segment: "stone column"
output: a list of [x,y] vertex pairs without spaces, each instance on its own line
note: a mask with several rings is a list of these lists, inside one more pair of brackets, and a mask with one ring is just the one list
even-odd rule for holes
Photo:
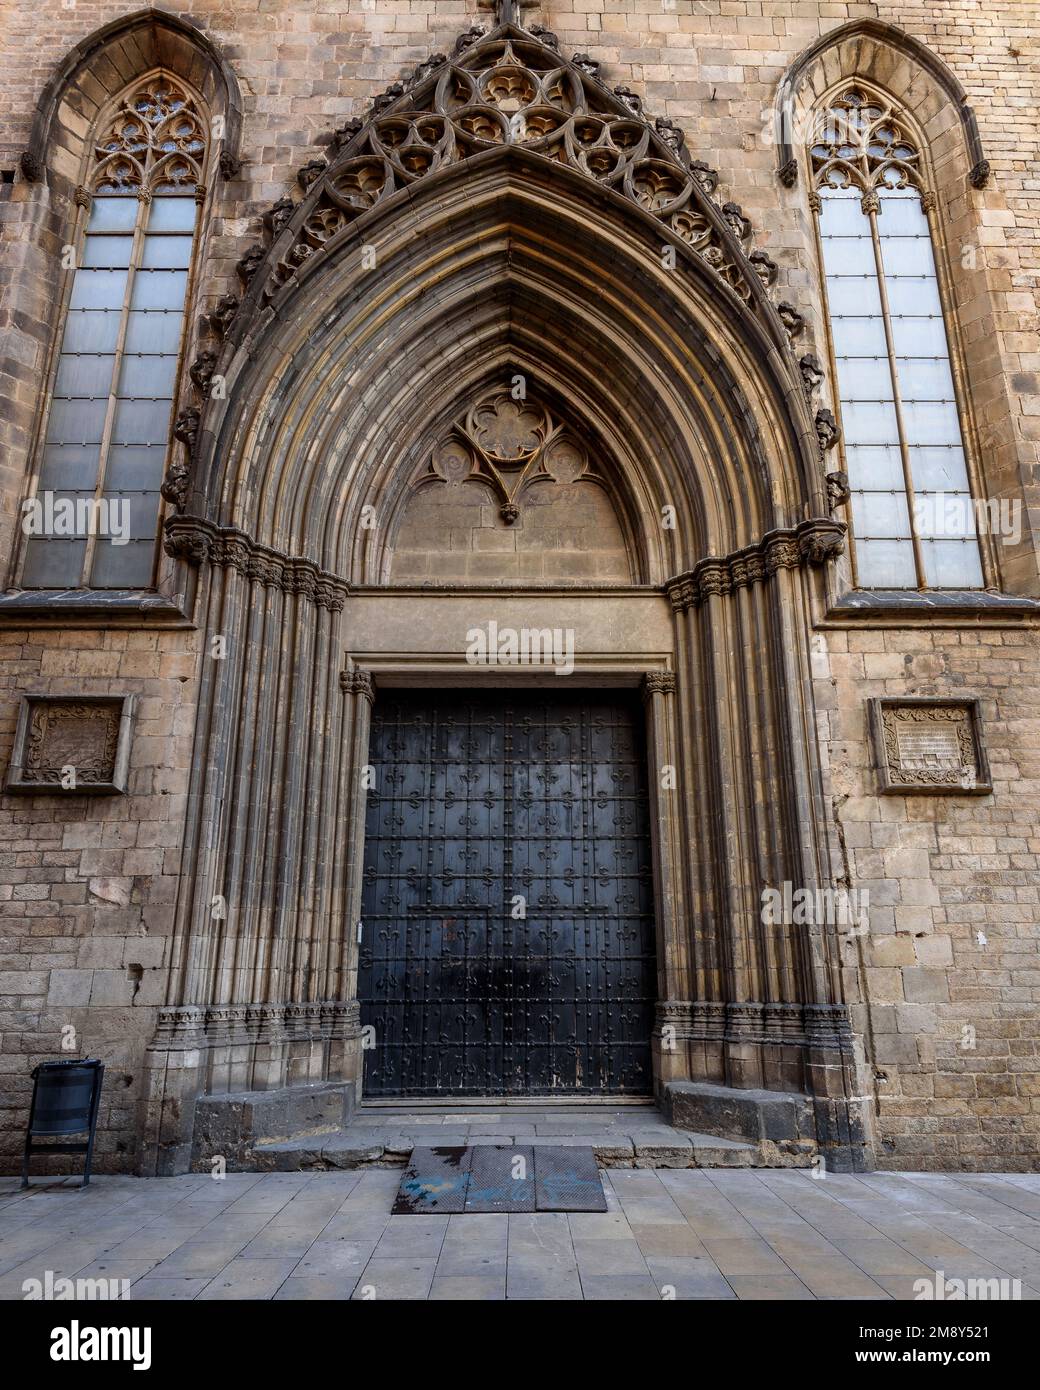
[[[685,831],[705,852],[688,860],[687,903],[696,905],[686,933],[692,943],[694,998],[668,1001],[664,1014],[685,1041],[690,1079],[733,1089],[800,1093],[812,1102],[800,1112],[814,1133],[788,1135],[800,1141],[813,1137],[837,1167],[861,1165],[863,1133],[854,1077],[851,1027],[841,993],[837,928],[831,921],[768,920],[763,889],[815,892],[830,885],[830,857],[809,673],[806,574],[840,543],[841,528],[822,520],[771,534],[757,545],[722,559],[709,558],[667,586],[676,613],[678,680],[684,695],[680,725],[689,751]],[[715,939],[713,949],[701,940],[706,931]]]
[[336,881],[349,867],[340,848],[347,802],[340,789],[344,773],[344,698],[339,688],[339,621],[347,586],[310,563],[258,546],[242,533],[183,516],[167,531],[167,547],[180,557],[208,566],[202,590],[205,618],[200,700],[187,821],[193,835],[185,847],[169,995],[148,1055],[150,1085],[144,1122],[147,1143],[144,1171],[182,1171],[187,1163],[195,1098],[201,1093],[262,1090],[357,1078],[358,1007],[336,963],[342,952],[344,890]]

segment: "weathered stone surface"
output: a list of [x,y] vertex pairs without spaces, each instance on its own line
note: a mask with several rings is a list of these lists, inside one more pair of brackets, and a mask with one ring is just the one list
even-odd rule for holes
[[[705,491],[743,503],[761,468],[724,373],[693,340],[653,353],[654,386],[603,347],[562,286],[583,283],[598,317],[623,298],[638,318],[648,279],[665,280],[657,244],[645,277],[618,272],[631,223],[606,257],[583,257],[581,238],[606,207],[546,202],[525,226],[519,212],[546,187],[532,161],[523,187],[481,185],[493,212],[484,222],[464,194],[453,205],[472,233],[474,292],[424,302],[452,325],[410,375],[404,419],[451,424],[458,390],[517,352],[577,416],[599,373],[610,379],[601,454],[613,469],[599,504],[556,525],[547,506],[533,524],[444,507],[444,529],[424,548],[417,512],[372,533],[345,524],[341,553],[361,557],[350,581],[372,584],[340,614],[321,502],[308,522],[298,474],[258,482],[257,468],[297,431],[300,457],[317,451],[319,428],[360,415],[347,466],[365,472],[358,503],[393,492],[393,434],[378,431],[403,336],[370,368],[350,363],[352,403],[309,409],[315,427],[265,435],[260,457],[241,462],[242,494],[268,500],[273,531],[299,525],[310,570],[224,534],[223,564],[187,574],[185,561],[160,556],[160,592],[55,594],[43,618],[40,595],[14,591],[0,603],[0,763],[7,765],[20,695],[134,694],[139,706],[126,794],[96,801],[0,798],[0,1030],[5,1090],[4,1164],[15,1166],[36,1060],[61,1054],[69,1033],[107,1061],[96,1167],[126,1172],[157,1152],[183,1167],[198,1093],[358,1077],[358,1041],[314,1017],[285,1037],[288,1001],[346,997],[350,962],[326,993],[270,948],[273,938],[322,954],[354,913],[330,906],[361,854],[331,834],[303,853],[295,831],[334,796],[344,747],[364,737],[363,690],[335,686],[342,651],[419,652],[441,670],[480,598],[437,596],[416,622],[417,596],[372,593],[394,572],[418,585],[611,586],[611,592],[492,598],[539,622],[574,621],[596,674],[665,660],[679,681],[650,702],[687,700],[681,736],[650,714],[658,763],[695,767],[659,828],[670,855],[663,915],[678,1036],[658,1053],[659,1082],[730,1074],[748,1085],[805,1084],[801,1041],[769,1051],[752,1042],[757,1020],[690,1017],[693,967],[708,969],[699,923],[727,856],[713,848],[705,806],[744,783],[727,835],[780,823],[773,768],[789,754],[775,726],[753,743],[777,692],[763,676],[793,633],[811,632],[792,681],[811,673],[813,695],[786,723],[813,731],[819,757],[817,849],[833,879],[870,892],[869,933],[838,938],[833,969],[852,1014],[849,1055],[819,1061],[822,1090],[865,1097],[882,1166],[1034,1170],[1040,1155],[1040,1086],[1037,1047],[1040,788],[1036,538],[994,546],[1001,594],[856,594],[832,607],[776,607],[721,530],[671,570],[654,560],[659,514],[712,451],[654,475],[691,418],[660,409],[670,371],[704,368],[682,397],[702,400],[747,457]],[[862,35],[806,69],[798,115],[845,73],[912,99],[936,176],[958,376],[968,396],[981,494],[1037,504],[1040,199],[1032,173],[1040,148],[1019,4],[958,1],[880,0],[869,17],[901,29],[948,67],[975,111],[989,178],[966,146],[961,112],[916,60],[914,43]],[[544,9],[562,49],[644,111],[698,172],[749,220],[800,355],[828,360],[805,165],[778,178],[770,120],[779,81],[808,45],[865,9],[770,0],[692,8],[562,2]],[[323,132],[354,139],[373,99],[481,15],[415,3],[402,14],[352,7],[321,31],[309,6],[280,5],[278,34],[268,11],[226,0],[194,0],[184,27],[224,54],[247,98],[208,182],[186,365],[229,342],[244,290],[236,266],[267,222],[284,231]],[[5,199],[0,432],[0,559],[14,554],[20,505],[39,463],[41,388],[63,305],[60,257],[85,209],[75,194],[91,124],[126,78],[163,60],[222,115],[227,91],[192,40],[125,39],[54,97],[51,147],[29,152],[33,111],[74,44],[127,11],[113,0],[71,8],[41,0],[0,51],[0,110],[18,171]],[[979,698],[993,794],[921,800],[880,793],[865,700]],[[213,970],[191,998],[279,1008],[266,1034],[183,1030],[177,1046],[148,1053],[184,941],[189,959]],[[231,749],[193,743],[218,710],[249,725],[256,670],[275,681],[271,706],[309,710],[308,727],[272,743],[277,718]],[[217,699],[206,612],[229,616],[231,666],[244,649],[247,615],[267,614],[271,644],[237,667]],[[302,352],[283,321],[267,381],[240,377],[247,414],[267,390],[297,402]],[[383,222],[376,256],[417,299],[412,262],[430,226],[411,213],[396,232]],[[737,962],[770,956],[748,876],[730,884]],[[221,1120],[200,1103],[200,1153],[231,1149],[253,1124],[277,1126],[278,1101],[264,1120],[234,1103]],[[213,766],[204,795],[233,821],[234,779],[243,778],[240,859],[195,818],[199,768]],[[702,563],[696,602],[726,616],[686,624],[654,588]],[[708,762],[697,719],[711,716],[730,750],[750,749],[760,771]],[[273,907],[270,882],[245,895],[257,844],[292,886]],[[238,884],[196,876],[193,845],[244,867]],[[712,999],[765,1000],[779,992],[746,981],[716,983]],[[210,904],[227,891],[239,941],[220,940]],[[806,502],[794,469],[774,483],[800,524]],[[775,843],[802,843],[812,808],[801,802]],[[787,1102],[768,1112],[777,1145],[795,1145]],[[743,402],[768,443],[787,436],[774,414]],[[314,729],[328,728],[335,756],[311,761],[304,748]],[[834,1147],[860,1141],[821,1111],[814,1122]],[[708,688],[709,653],[749,654]],[[773,588],[820,579],[784,568],[779,547]],[[665,540],[692,549],[696,507]],[[570,266],[543,308],[532,286]],[[839,591],[852,583],[847,559],[829,561]],[[305,690],[273,675],[295,664],[308,675]],[[248,967],[254,948],[273,972],[258,985]],[[715,1123],[762,1125],[717,1104]],[[272,749],[289,775],[262,782]],[[690,863],[692,851],[715,854],[712,872]],[[722,335],[704,309],[708,346]],[[357,275],[360,244],[343,261]],[[832,409],[833,382],[815,392]]]

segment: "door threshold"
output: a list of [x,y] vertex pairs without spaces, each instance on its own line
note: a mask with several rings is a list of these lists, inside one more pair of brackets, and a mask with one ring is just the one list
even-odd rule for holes
[[575,1107],[655,1107],[654,1097],[614,1097],[597,1095],[593,1096],[468,1097],[376,1098],[361,1097],[360,1108],[367,1109],[389,1108],[413,1110],[424,1109],[449,1109],[453,1110],[474,1109],[495,1109],[523,1107],[535,1109]]

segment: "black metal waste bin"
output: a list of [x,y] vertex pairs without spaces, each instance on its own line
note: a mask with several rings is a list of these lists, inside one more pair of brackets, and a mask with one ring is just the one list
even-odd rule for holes
[[[29,1185],[28,1172],[32,1153],[82,1153],[86,1155],[82,1187],[89,1183],[104,1067],[100,1060],[85,1058],[39,1063],[32,1073],[34,1084],[22,1169],[22,1188]],[[41,1144],[34,1143],[36,1138],[83,1134],[87,1135],[86,1142]]]

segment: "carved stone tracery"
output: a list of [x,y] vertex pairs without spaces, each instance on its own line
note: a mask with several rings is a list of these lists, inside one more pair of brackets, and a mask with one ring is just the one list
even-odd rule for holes
[[453,486],[475,481],[491,488],[500,501],[500,513],[508,526],[520,517],[520,494],[536,483],[570,484],[585,479],[602,482],[590,469],[588,449],[547,407],[531,399],[515,400],[508,390],[494,388],[477,398],[436,446],[415,480],[416,488],[438,483]]
[[91,191],[102,194],[191,192],[201,183],[207,145],[205,124],[193,98],[170,76],[159,72],[137,86],[121,103],[95,147],[96,165],[90,181]]
[[896,113],[893,103],[868,93],[857,84],[850,84],[817,115],[810,151],[815,187],[859,188],[865,197],[876,196],[877,189],[914,187],[921,190],[921,157],[914,138]]
[[[279,216],[268,220],[275,237],[291,218],[296,232],[264,279],[263,299],[271,299],[295,274],[300,266],[373,206],[430,174],[497,146],[516,145],[573,168],[641,206],[689,244],[743,301],[753,304],[752,275],[768,286],[775,280],[776,266],[762,251],[749,258],[750,223],[733,203],[719,209],[711,199],[719,178],[706,164],[689,159],[683,132],[669,119],[645,116],[640,97],[621,86],[610,91],[596,76],[598,65],[585,54],[570,62],[561,57],[555,37],[538,25],[525,32],[514,25],[487,36],[478,26],[461,36],[450,59],[420,65],[407,83],[395,83],[375,100],[367,123],[354,118],[335,131],[329,143],[331,163],[312,159],[298,174],[307,209],[289,215],[281,199]],[[736,235],[736,244],[723,233],[725,225]]]

